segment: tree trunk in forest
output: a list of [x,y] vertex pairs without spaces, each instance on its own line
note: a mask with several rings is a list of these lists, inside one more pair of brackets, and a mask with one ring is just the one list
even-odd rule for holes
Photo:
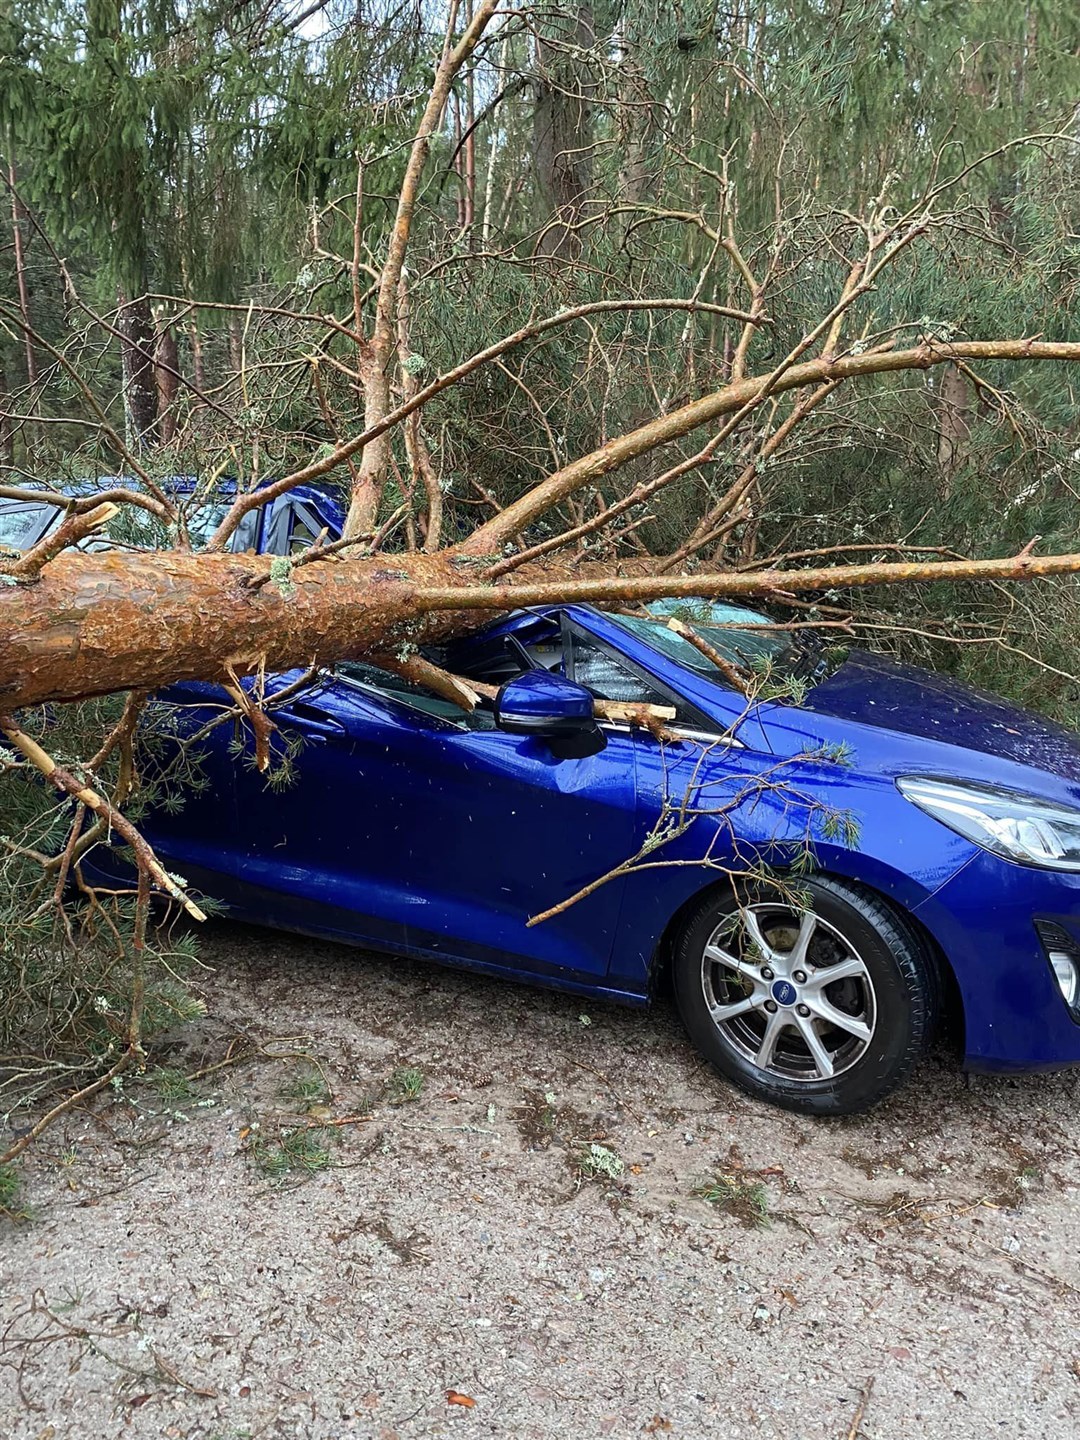
[[[497,0],[481,0],[458,42],[452,45],[449,35],[427,103],[412,144],[399,195],[389,246],[380,274],[374,323],[370,339],[358,344],[366,430],[380,424],[391,410],[390,376],[397,342],[396,327],[399,294],[419,187],[434,135],[441,123],[455,77],[469,59],[496,10]],[[373,532],[389,466],[391,441],[388,431],[364,446],[343,533],[348,539]]]
[[0,363],[0,466],[10,469],[14,469],[15,459],[14,432],[10,414],[11,406],[9,383],[6,368]]
[[16,188],[17,175],[13,140],[9,157],[8,174],[10,189],[14,263],[19,309],[24,329],[23,333],[28,384],[32,387],[37,384],[37,368],[32,336],[32,322],[28,281],[26,270],[26,259],[22,227],[23,216]]
[[193,318],[189,327],[192,358],[193,379],[195,387],[201,394],[205,389],[205,369],[202,339],[197,319]]
[[938,462],[948,482],[964,462],[970,438],[974,404],[973,388],[967,377],[957,365],[949,364],[943,370],[938,400]]
[[473,75],[470,70],[466,76],[465,86],[466,90],[465,118],[466,136],[464,151],[464,187],[465,205],[464,220],[466,229],[471,229],[475,221],[476,203],[476,158],[475,145],[476,141],[474,125],[475,119],[475,96]]
[[[352,537],[373,533],[387,473],[391,451],[391,435],[386,431],[363,448],[353,487],[345,534]],[[377,328],[376,337],[364,350],[360,362],[364,407],[365,428],[381,423],[391,411],[390,368],[393,353],[390,339]]]
[[236,313],[229,315],[228,326],[228,348],[230,368],[235,376],[242,372],[244,360],[243,355],[243,343],[241,323]]
[[632,207],[646,201],[649,186],[648,149],[653,123],[653,109],[650,90],[636,52],[638,43],[636,38],[633,44],[620,40],[617,62],[619,70],[619,104],[617,114],[619,130],[619,148],[622,158],[618,181],[618,195],[621,203]]
[[137,451],[153,446],[158,440],[158,394],[154,359],[155,337],[150,301],[144,296],[129,301],[120,293],[117,327],[121,336],[121,346],[125,409],[129,425],[131,448]]
[[172,328],[159,322],[155,347],[155,371],[160,439],[162,444],[171,444],[175,437],[177,426],[176,404],[179,387],[179,348]]
[[[581,238],[576,227],[582,218],[592,183],[591,112],[592,80],[580,54],[596,44],[591,3],[579,3],[574,10],[573,19],[563,25],[558,36],[537,35],[537,91],[534,114],[534,149],[539,188],[552,217],[545,226],[535,248],[538,254],[573,259],[581,252]],[[577,53],[567,53],[567,46],[576,47]]]

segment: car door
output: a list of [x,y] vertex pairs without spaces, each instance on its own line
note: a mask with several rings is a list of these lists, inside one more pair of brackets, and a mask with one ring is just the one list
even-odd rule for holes
[[364,939],[397,948],[573,980],[605,974],[620,907],[624,881],[618,876],[537,924],[529,921],[564,904],[623,863],[631,852],[635,823],[634,745],[630,732],[612,733],[602,753],[583,759],[557,760],[544,740],[495,730],[490,708],[466,715],[452,703],[370,665],[346,664],[275,712],[276,749],[297,745],[295,785],[276,794],[251,764],[251,738],[236,774],[241,853],[237,871],[272,922]]
[[[575,607],[568,629],[568,672],[599,698],[667,706],[676,712],[659,737],[640,727],[632,732],[636,786],[634,845],[635,863],[627,870],[619,928],[612,953],[609,979],[614,987],[632,989],[647,985],[657,948],[672,920],[690,897],[716,879],[745,871],[751,862],[747,844],[764,840],[783,819],[785,805],[775,803],[768,784],[761,780],[776,763],[775,757],[740,738],[743,733],[756,738],[760,727],[738,723],[746,708],[733,694],[729,724],[716,721],[676,685],[624,653],[610,636],[588,628],[589,616]],[[618,727],[603,725],[606,734]]]

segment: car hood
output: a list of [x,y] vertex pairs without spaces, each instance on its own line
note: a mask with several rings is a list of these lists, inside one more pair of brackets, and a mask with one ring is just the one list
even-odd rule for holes
[[991,694],[941,674],[900,664],[869,651],[851,655],[835,673],[808,692],[802,708],[816,713],[980,752],[1004,760],[1048,772],[1074,783],[1080,783],[1080,735]]

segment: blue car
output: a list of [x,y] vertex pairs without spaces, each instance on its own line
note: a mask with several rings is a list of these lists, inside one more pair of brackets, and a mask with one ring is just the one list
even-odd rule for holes
[[[228,547],[233,552],[250,551],[282,555],[297,553],[311,545],[325,529],[330,539],[339,537],[346,515],[338,496],[314,486],[303,484],[244,516],[229,540]],[[236,493],[236,480],[219,479],[209,491],[193,477],[175,476],[163,481],[163,488],[184,512],[188,533],[194,547],[199,548],[209,540]],[[0,498],[0,551],[26,551],[61,524],[65,510],[49,499],[22,498]],[[168,542],[162,526],[147,511],[126,506],[118,523],[124,544],[138,548],[160,548]],[[48,492],[41,486],[27,487],[67,499],[81,499],[116,488],[137,488],[130,477],[101,476],[94,479],[67,482]],[[81,542],[82,549],[102,549],[119,542],[108,535],[96,534]]]
[[[1080,738],[992,696],[854,648],[843,656],[770,627],[745,608],[712,606],[693,631],[730,663],[727,672],[657,614],[625,615],[573,605],[524,611],[430,653],[433,660],[493,695],[467,714],[446,698],[371,665],[347,660],[312,679],[294,671],[266,684],[277,762],[290,755],[299,775],[291,789],[272,788],[253,763],[253,738],[212,685],[178,684],[149,725],[159,763],[195,735],[207,786],[176,813],[151,814],[145,832],[168,866],[244,920],[491,972],[579,994],[642,1005],[668,985],[693,1043],[720,1073],[760,1099],[822,1116],[858,1112],[878,1102],[906,1078],[946,1010],[960,1023],[965,1066],[976,1071],[1021,1071],[1080,1063]],[[631,726],[617,703],[597,719],[594,700],[661,707],[663,725]],[[123,874],[123,852],[101,845],[90,858],[100,879]],[[729,679],[731,663],[756,676],[754,704]]]

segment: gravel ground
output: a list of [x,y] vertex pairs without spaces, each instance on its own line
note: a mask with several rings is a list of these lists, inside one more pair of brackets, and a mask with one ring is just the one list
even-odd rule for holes
[[[1076,1240],[1080,1076],[965,1082],[946,1055],[931,1057],[902,1095],[866,1118],[827,1122],[791,1117],[741,1097],[698,1063],[667,1005],[636,1013],[219,922],[206,939],[208,1017],[166,1059],[189,1073],[240,1055],[185,1089],[171,1074],[153,1076],[54,1131],[25,1168],[32,1221],[0,1229],[0,1434],[13,1440],[103,1440],[107,1437],[301,1437],[326,1440],[405,1440],[409,1437],[771,1437],[800,1440],[1072,1435],[1080,1430],[1080,1257]],[[283,1137],[295,1159],[326,1168],[280,1172]],[[716,1202],[692,1193],[711,1180]]]

